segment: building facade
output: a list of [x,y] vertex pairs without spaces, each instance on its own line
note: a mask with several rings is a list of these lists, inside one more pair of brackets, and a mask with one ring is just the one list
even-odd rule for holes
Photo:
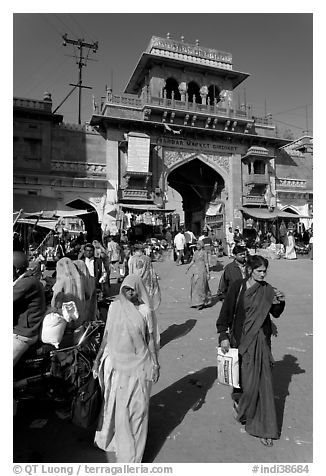
[[282,157],[291,143],[279,137],[271,116],[259,118],[253,115],[249,105],[235,106],[233,96],[236,89],[250,75],[233,69],[232,54],[187,43],[166,38],[152,37],[148,46],[141,56],[125,89],[125,96],[115,96],[110,88],[98,104],[94,101],[92,117],[87,125],[81,126],[64,124],[61,116],[52,114],[50,95],[41,102],[14,98],[14,204],[16,209],[23,205],[56,208],[72,207],[91,211],[84,219],[86,227],[95,236],[101,228],[115,234],[120,227],[124,213],[164,214],[168,211],[167,188],[172,187],[182,196],[186,227],[198,233],[207,225],[218,234],[222,234],[227,226],[243,228],[245,217],[268,211],[277,205],[282,205],[282,180],[289,172],[282,171]]

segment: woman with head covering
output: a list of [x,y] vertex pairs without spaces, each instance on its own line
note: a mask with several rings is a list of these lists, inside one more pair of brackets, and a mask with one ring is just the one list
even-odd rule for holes
[[197,307],[199,311],[205,307],[205,306],[210,304],[211,300],[211,292],[209,288],[208,280],[210,276],[209,271],[209,265],[207,255],[207,253],[204,249],[204,244],[200,239],[197,243],[197,249],[194,253],[192,260],[186,272],[186,275],[191,267],[192,269],[190,295],[190,307]]
[[143,249],[142,245],[135,245],[135,251],[133,256],[129,259],[128,263],[129,273],[131,274],[135,274],[141,277],[142,280],[151,299],[151,306],[153,310],[157,310],[160,304],[161,300],[161,294],[157,275],[153,267],[151,259],[143,253]]
[[85,263],[83,260],[77,260],[72,262],[80,273],[84,282],[85,293],[86,301],[85,305],[86,307],[85,311],[87,320],[92,320],[96,319],[97,311],[97,298],[95,280],[91,276]]
[[284,257],[289,260],[295,259],[297,258],[295,248],[295,238],[294,238],[292,230],[289,230],[287,235],[286,244],[285,256]]
[[152,382],[157,382],[159,375],[158,350],[158,329],[154,322],[148,294],[140,277],[133,275],[128,275],[121,285],[119,296],[110,306],[102,343],[93,367],[94,377],[98,376],[104,395],[104,401],[98,427],[95,436],[95,442],[97,446],[107,452],[116,451],[117,463],[141,463],[147,436],[149,401]]
[[245,425],[246,432],[260,439],[261,443],[267,446],[273,446],[273,439],[279,438],[273,390],[271,342],[272,326],[270,314],[277,319],[283,311],[285,305],[284,294],[266,282],[265,277],[269,261],[260,255],[248,256],[247,263],[247,278],[234,282],[231,286],[224,301],[216,324],[219,334],[219,342],[223,352],[227,353],[230,347],[230,340],[234,347],[238,348],[240,365],[240,379],[241,387],[240,392],[233,392],[234,408],[238,421]]
[[53,287],[53,295],[51,303],[51,306],[61,311],[63,303],[67,303],[72,301],[75,303],[78,313],[78,319],[68,323],[68,328],[77,328],[87,319],[86,312],[86,298],[88,297],[86,293],[84,280],[74,264],[73,261],[66,257],[64,257],[57,262],[56,269],[56,281]]

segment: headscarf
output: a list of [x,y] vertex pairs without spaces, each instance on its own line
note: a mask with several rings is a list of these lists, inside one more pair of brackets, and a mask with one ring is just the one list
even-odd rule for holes
[[85,319],[85,301],[86,297],[85,292],[85,286],[84,281],[80,273],[77,269],[72,260],[66,257],[64,257],[57,262],[56,269],[56,282],[53,287],[53,295],[51,303],[51,307],[57,307],[59,303],[71,301],[74,301],[78,309],[79,317],[77,321],[74,321],[75,327],[78,327]]
[[[107,338],[106,346],[103,357],[109,355],[113,367],[122,372],[129,375],[133,375],[138,372],[146,372],[149,379],[152,366],[146,338],[146,325],[148,326],[149,332],[153,332],[154,342],[157,342],[157,324],[154,313],[149,309],[150,300],[147,291],[140,277],[135,275],[130,274],[124,280],[121,285],[119,296],[110,306],[105,331]],[[126,298],[123,290],[126,286],[135,290],[137,294],[139,303],[147,305],[147,315],[145,319],[143,315],[138,309],[137,306]]]
[[73,261],[74,266],[75,265],[77,269],[80,273],[84,282],[85,290],[86,295],[91,296],[92,296],[93,292],[96,290],[95,281],[90,274],[88,269],[84,261],[82,260],[77,260]]
[[84,283],[86,302],[86,318],[92,320],[96,318],[97,308],[97,301],[96,286],[95,279],[91,276],[87,267],[83,260],[74,260],[73,263],[82,277]]
[[157,276],[152,264],[151,259],[147,256],[143,254],[136,254],[130,258],[128,263],[129,273],[134,274],[140,276],[151,299],[150,306],[154,311],[158,309],[161,301],[161,294]]

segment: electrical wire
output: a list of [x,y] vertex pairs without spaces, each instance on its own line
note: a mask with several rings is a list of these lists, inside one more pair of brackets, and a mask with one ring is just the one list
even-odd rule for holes
[[280,123],[286,125],[290,127],[293,127],[300,130],[304,130],[304,129],[301,125],[300,127],[295,125],[291,124],[278,120],[274,119],[274,122]]
[[86,34],[84,35],[90,38],[90,39],[93,43],[95,42],[91,35],[86,32],[85,30],[77,20],[72,14],[68,14],[75,23],[79,28],[83,34]]
[[[43,83],[45,84],[47,81],[46,77],[50,77],[50,83],[47,83],[47,88],[48,88],[55,82],[56,82],[59,77],[62,76],[62,71],[61,67],[66,61],[67,63],[67,58],[64,58],[60,63],[55,65],[53,69],[52,67],[50,71],[47,75],[43,75],[43,77],[36,83],[31,86],[23,95],[27,96],[35,89],[36,89]],[[55,75],[54,77],[54,73],[58,73]],[[39,77],[39,72],[38,75]]]
[[71,33],[77,40],[78,36],[74,33],[76,32],[73,32],[71,28],[67,25],[66,24],[57,14],[54,14],[54,15],[58,20],[59,21],[64,25],[66,29],[70,30]]
[[313,105],[311,104],[307,104],[309,105],[300,106],[293,108],[283,111],[276,113],[271,114],[274,115],[272,116],[283,114],[299,109],[305,109]]
[[43,20],[47,22],[58,34],[62,39],[62,37],[63,33],[58,30],[48,19],[45,15],[46,14],[39,13],[39,14]]

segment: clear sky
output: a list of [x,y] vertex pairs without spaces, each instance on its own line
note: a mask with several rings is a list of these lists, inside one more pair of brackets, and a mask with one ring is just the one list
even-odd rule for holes
[[[97,54],[90,53],[87,65],[83,70],[83,85],[91,86],[94,90],[83,90],[82,109],[82,122],[90,120],[92,110],[92,94],[97,100],[105,94],[105,84],[110,86],[113,78],[113,89],[115,94],[122,94],[141,54],[146,48],[152,35],[165,37],[168,31],[173,39],[179,39],[182,34],[186,42],[194,43],[198,38],[201,46],[214,48],[231,53],[233,57],[233,69],[251,74],[233,95],[236,103],[245,101],[253,106],[253,114],[264,117],[266,107],[267,113],[272,113],[280,130],[291,129],[295,137],[299,137],[306,128],[306,118],[308,118],[308,128],[312,134],[313,95],[313,13],[99,13],[13,13],[13,96],[42,99],[45,91],[52,93],[54,110],[72,89],[69,83],[76,83],[78,79],[78,68],[76,63],[74,46],[62,46],[62,35],[66,32],[71,39],[82,38],[89,43],[100,42]],[[77,89],[57,112],[63,114],[65,122],[78,122],[78,96]]]

